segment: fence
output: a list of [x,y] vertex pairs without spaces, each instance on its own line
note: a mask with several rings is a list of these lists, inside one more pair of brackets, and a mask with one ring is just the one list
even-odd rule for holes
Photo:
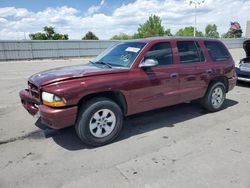
[[[96,56],[105,49],[112,45],[116,44],[118,41],[105,40],[95,41],[71,41],[73,40],[65,41],[32,41],[30,40],[26,41],[2,40],[0,43],[0,61],[12,60],[31,59],[59,58],[75,57]],[[229,48],[241,48],[243,43],[244,39],[221,39],[225,44]]]
[[9,40],[7,41],[0,41],[0,60],[9,60],[32,59],[55,58],[79,57],[90,56],[95,56],[101,52],[108,47],[116,43],[116,41],[29,41],[13,41]]

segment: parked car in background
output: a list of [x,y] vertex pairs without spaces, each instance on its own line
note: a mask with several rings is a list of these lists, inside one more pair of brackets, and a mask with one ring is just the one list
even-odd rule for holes
[[21,101],[24,107],[30,114],[34,115],[39,112],[43,123],[50,127],[58,129],[70,126],[75,126],[76,133],[83,142],[90,145],[98,146],[109,143],[117,137],[121,129],[123,122],[123,117],[142,112],[190,101],[200,99],[202,106],[212,113],[222,109],[227,92],[233,89],[236,83],[236,77],[234,61],[223,43],[218,40],[203,38],[150,38],[138,40],[122,42],[108,49],[98,56],[92,61],[85,65],[65,67],[53,69],[36,74],[30,77],[28,83],[28,89],[22,90],[20,94]]
[[236,70],[237,76],[239,81],[250,82],[250,39],[243,41],[243,47],[245,51],[246,55],[246,57],[240,60],[240,62],[236,64]]

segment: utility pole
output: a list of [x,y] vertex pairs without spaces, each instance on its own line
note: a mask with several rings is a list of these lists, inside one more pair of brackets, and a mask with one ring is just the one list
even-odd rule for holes
[[196,13],[198,13],[196,11],[197,7],[205,2],[205,0],[200,1],[198,0],[193,0],[195,1],[190,1],[189,4],[190,6],[193,5],[195,6],[194,15],[195,16],[194,23],[194,31],[193,36],[195,37],[196,36],[196,32],[197,18],[195,17],[197,17]]
[[26,40],[26,32],[24,30],[23,34],[24,32],[24,40]]

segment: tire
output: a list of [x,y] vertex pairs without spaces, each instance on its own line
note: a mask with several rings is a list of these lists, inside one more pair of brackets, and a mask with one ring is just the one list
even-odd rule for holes
[[203,107],[209,111],[210,112],[215,112],[221,110],[223,106],[226,95],[226,89],[225,85],[221,82],[217,82],[209,86],[209,87],[207,91],[205,96],[203,97],[202,102]]
[[123,121],[123,116],[121,108],[113,101],[107,98],[94,98],[89,101],[81,107],[77,120],[75,127],[76,132],[79,137],[85,144],[93,146],[99,146],[104,145],[113,141],[118,135],[122,127]]

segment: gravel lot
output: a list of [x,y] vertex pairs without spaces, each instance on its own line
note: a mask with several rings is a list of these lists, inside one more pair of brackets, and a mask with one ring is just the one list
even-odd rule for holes
[[[125,124],[118,140],[111,144],[97,148],[86,147],[76,136],[73,127],[55,132],[42,131],[40,122],[28,114],[21,106],[18,95],[18,91],[26,87],[28,76],[39,71],[49,68],[87,62],[90,59],[86,59],[21,61],[11,62],[0,62],[0,103],[0,188],[17,187],[33,188],[48,187],[88,187],[92,188],[97,187],[110,188],[114,187],[171,188],[220,188],[224,187],[250,188],[250,84],[239,84],[227,96],[224,109],[216,113],[207,113],[199,105],[194,103],[178,105],[132,116],[125,119]],[[241,49],[233,49],[231,52],[236,61],[245,55]]]

